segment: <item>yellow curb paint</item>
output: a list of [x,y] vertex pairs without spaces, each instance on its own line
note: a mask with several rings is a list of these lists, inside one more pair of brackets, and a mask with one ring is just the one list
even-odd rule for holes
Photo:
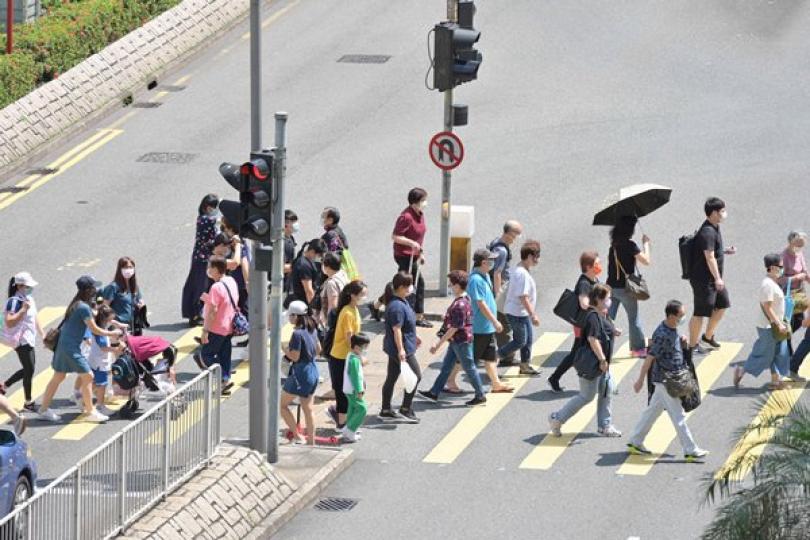
[[[511,400],[530,379],[530,377],[517,377],[519,373],[519,367],[511,367],[504,373],[504,378],[515,377],[510,382],[515,392],[506,394],[489,392],[486,405],[474,407],[466,413],[456,425],[431,451],[422,461],[426,463],[450,464],[454,462],[473,441]],[[533,345],[533,365],[543,365],[570,335],[566,333],[553,333],[549,332],[542,335]]]
[[[668,414],[664,411],[659,416],[645,439],[644,444],[653,454],[644,456],[638,455],[628,455],[624,463],[617,469],[616,473],[624,475],[644,475],[648,474],[656,462],[668,448],[677,435]],[[706,356],[696,368],[697,375],[701,390],[701,400],[705,397],[708,391],[723,373],[727,371],[728,365],[736,356],[742,348],[742,343],[721,343],[721,348],[712,352]],[[688,418],[699,409],[690,412],[685,416]],[[646,396],[646,385],[642,391]]]
[[172,83],[174,86],[178,86],[183,84],[188,81],[191,77],[192,76],[191,74],[187,74],[187,75],[182,76],[176,80]]
[[107,126],[107,129],[116,129],[120,127],[124,123],[137,113],[134,111],[129,111],[124,115],[120,118]]
[[12,194],[0,199],[0,210],[4,209],[66,171],[122,133],[122,130],[114,129],[101,129],[87,140],[62,156],[48,166],[48,168],[59,168],[55,173],[44,175],[31,175],[16,185],[18,187],[27,187],[27,190]]
[[[538,444],[520,464],[519,468],[524,469],[549,470],[569,446],[576,436],[586,428],[588,424],[592,422],[596,414],[596,398],[580,410],[563,425],[563,432],[561,437],[556,437],[549,433],[544,436]],[[638,362],[638,359],[629,357],[629,344],[625,343],[614,355],[610,367],[610,371],[614,384],[618,385],[623,378],[627,375]]]
[[[300,3],[300,0],[294,0],[293,2],[278,11],[263,21],[261,25],[263,29],[268,27],[276,21],[291,9]],[[241,37],[242,40],[247,40],[250,36],[250,32],[245,32]]]
[[[775,429],[771,428],[750,431],[748,435],[742,438],[737,444],[722,467],[715,474],[715,479],[720,479],[733,464],[745,456],[745,463],[737,475],[731,475],[730,479],[734,481],[743,481],[766,448],[768,442],[774,435]],[[771,417],[787,415],[799,400],[808,383],[792,383],[788,388],[772,392],[768,399],[754,419],[749,423],[749,429],[761,425],[764,420]],[[805,378],[810,378],[810,362],[804,362],[800,369],[799,375]]]

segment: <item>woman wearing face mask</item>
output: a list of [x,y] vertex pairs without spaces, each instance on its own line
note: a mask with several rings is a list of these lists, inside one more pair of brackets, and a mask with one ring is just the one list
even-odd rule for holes
[[216,226],[219,215],[218,209],[219,200],[216,194],[208,194],[202,200],[199,206],[197,219],[195,241],[190,269],[183,289],[182,300],[182,317],[189,320],[189,326],[202,326],[202,304],[201,295],[208,290],[210,283],[207,273],[208,261],[212,254],[217,230]]
[[[280,407],[281,415],[293,436],[293,441],[300,444],[314,445],[315,427],[313,411],[314,394],[318,384],[319,377],[315,359],[320,352],[316,331],[316,322],[309,313],[307,305],[300,301],[293,301],[288,308],[289,322],[295,327],[284,355],[291,363],[287,378],[284,383]],[[296,398],[299,402],[304,412],[306,427],[306,439],[299,433],[297,423],[289,407]]]
[[345,360],[351,349],[350,344],[352,336],[361,333],[361,317],[358,307],[366,300],[367,288],[363,281],[356,280],[347,284],[341,292],[337,308],[337,320],[334,333],[334,341],[328,355],[328,362],[332,387],[335,393],[336,405],[328,407],[328,413],[339,430],[344,426],[348,409],[348,400],[343,390],[343,376],[345,369]]
[[[743,377],[746,373],[756,377],[767,368],[771,373],[770,389],[775,390],[784,388],[789,370],[789,356],[787,346],[789,324],[785,311],[785,294],[777,282],[783,274],[783,260],[780,254],[769,254],[764,257],[764,265],[767,273],[760,286],[758,297],[760,305],[757,328],[757,339],[748,358],[743,365],[735,368],[733,381],[735,388],[738,388]],[[782,334],[776,338],[776,333]]]
[[346,236],[339,224],[340,220],[340,213],[337,208],[331,207],[325,207],[321,214],[321,225],[325,231],[321,238],[325,243],[328,251],[341,254],[344,249],[348,249],[348,241]]
[[[409,297],[409,301],[416,314],[417,326],[428,328],[434,326],[424,318],[424,280],[420,268],[425,262],[423,247],[424,238],[426,233],[426,222],[424,211],[427,205],[427,192],[421,188],[412,188],[408,194],[408,207],[403,210],[396,221],[392,235],[394,257],[399,272],[411,276],[414,281],[416,295]],[[380,309],[384,303],[384,297],[369,305],[373,317],[379,321],[381,317]]]
[[597,421],[598,433],[605,437],[620,437],[621,433],[612,423],[611,411],[610,407],[612,395],[609,371],[609,365],[612,357],[614,337],[620,334],[607,316],[611,291],[609,285],[595,284],[589,294],[589,304],[586,320],[582,329],[583,347],[589,347],[598,362],[598,375],[590,379],[591,373],[578,373],[580,390],[579,394],[570,399],[560,410],[551,414],[549,420],[552,435],[560,438],[562,425],[596,397],[597,401]]
[[123,333],[119,330],[108,330],[101,328],[96,324],[91,306],[102,283],[85,274],[76,281],[78,291],[68,307],[64,318],[52,363],[54,373],[46,389],[39,412],[40,417],[48,421],[57,422],[61,419],[60,415],[49,409],[53,398],[56,392],[68,373],[77,373],[83,408],[84,420],[103,423],[109,419],[93,406],[91,391],[93,376],[86,353],[82,348],[88,328],[91,333],[99,336],[118,337]]
[[229,254],[226,259],[230,259],[236,263],[232,268],[229,260],[229,274],[237,283],[239,290],[239,308],[246,317],[248,316],[248,289],[250,260],[250,250],[245,242],[239,237],[236,228],[232,225],[223,217],[221,220],[221,230],[230,238],[231,242]]
[[3,330],[5,344],[13,348],[17,354],[22,368],[9,377],[2,386],[4,390],[22,379],[25,401],[23,408],[28,411],[36,413],[36,406],[32,397],[32,380],[35,370],[35,349],[37,335],[44,338],[44,332],[37,319],[37,308],[33,296],[33,290],[38,284],[28,272],[20,272],[14,276],[9,284],[8,299],[4,309],[5,324]]
[[135,318],[137,311],[143,309],[145,305],[135,274],[135,263],[133,259],[125,256],[118,260],[116,273],[113,281],[102,290],[103,303],[112,308],[116,319],[124,328],[128,328],[131,333],[135,334]]
[[[794,303],[794,313],[786,314],[791,323],[791,328],[794,333],[802,326],[803,318],[803,313],[809,306],[805,288],[810,281],[810,275],[803,250],[807,239],[807,234],[802,231],[791,231],[788,236],[788,244],[782,254],[784,265],[784,275],[778,281],[786,294],[790,294]],[[789,350],[793,355],[792,343],[788,342]],[[790,292],[786,289],[790,281]]]

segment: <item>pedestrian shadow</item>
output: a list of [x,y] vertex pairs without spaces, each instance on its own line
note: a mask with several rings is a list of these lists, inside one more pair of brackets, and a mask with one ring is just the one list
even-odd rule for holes
[[154,332],[178,332],[190,329],[187,322],[178,322],[174,323],[168,323],[154,324],[144,331],[151,333]]
[[523,438],[523,442],[533,447],[539,445],[542,440],[549,434],[547,433],[540,433],[524,439]]
[[625,462],[629,454],[625,451],[618,451],[614,452],[600,453],[600,457],[595,463],[596,466],[603,467],[616,467]]
[[534,402],[547,402],[570,398],[578,394],[579,392],[572,390],[568,390],[558,393],[553,392],[549,390],[540,390],[530,394],[523,394],[516,396],[516,399],[528,400]]
[[399,425],[414,425],[409,422],[402,420],[382,420],[375,416],[367,416],[363,424],[362,429],[387,431],[394,430]]
[[760,387],[747,387],[735,388],[733,385],[711,389],[706,393],[713,396],[720,397],[747,396],[752,396],[761,394],[767,390]]

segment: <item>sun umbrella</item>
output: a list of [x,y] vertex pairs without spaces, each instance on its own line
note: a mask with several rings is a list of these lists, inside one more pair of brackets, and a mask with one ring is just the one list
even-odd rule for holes
[[672,188],[655,184],[636,184],[621,189],[604,200],[600,211],[594,215],[593,225],[615,225],[620,217],[627,216],[644,217],[667,203],[670,199]]

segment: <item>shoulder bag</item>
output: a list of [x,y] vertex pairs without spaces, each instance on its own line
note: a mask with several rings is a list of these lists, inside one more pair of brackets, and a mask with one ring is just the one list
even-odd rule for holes
[[553,310],[554,314],[576,327],[583,328],[587,315],[587,311],[582,310],[579,303],[579,299],[573,290],[566,289],[562,294]]
[[614,246],[613,250],[614,258],[618,269],[625,277],[625,291],[631,296],[637,300],[642,301],[649,299],[650,295],[649,289],[645,279],[637,271],[632,274],[627,274],[620,262],[618,257],[616,248]]
[[231,325],[232,329],[232,335],[237,336],[243,336],[249,333],[250,325],[247,318],[241,311],[233,300],[229,287],[225,283],[221,283],[225,288],[231,304],[235,312]]

